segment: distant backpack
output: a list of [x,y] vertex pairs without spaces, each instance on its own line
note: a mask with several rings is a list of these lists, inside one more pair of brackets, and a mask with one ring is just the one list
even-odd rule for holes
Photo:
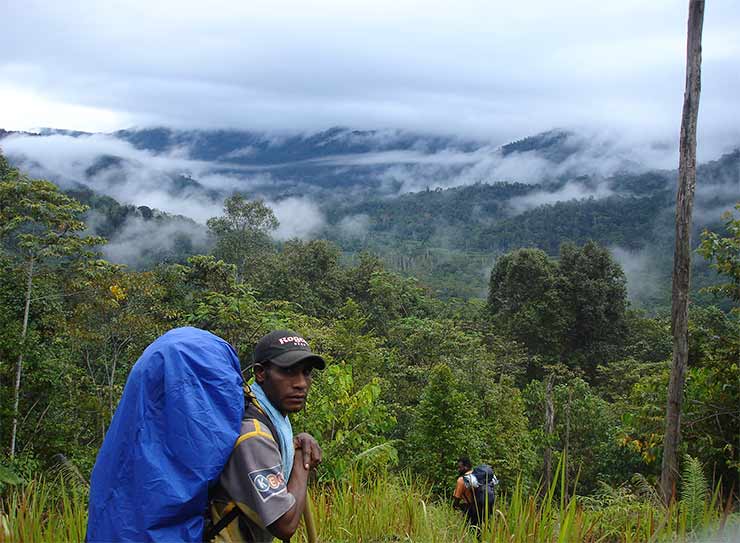
[[495,500],[495,487],[499,482],[490,465],[482,464],[473,468],[472,472],[464,476],[464,482],[467,488],[472,488],[477,511],[481,514],[484,510],[491,511]]

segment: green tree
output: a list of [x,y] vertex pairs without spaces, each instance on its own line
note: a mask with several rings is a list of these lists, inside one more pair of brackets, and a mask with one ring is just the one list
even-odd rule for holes
[[166,291],[152,272],[126,272],[123,267],[100,261],[96,267],[89,267],[76,282],[77,289],[80,293],[75,299],[67,329],[75,359],[78,360],[86,392],[96,405],[86,417],[96,419],[90,426],[99,430],[97,435],[101,443],[121,394],[128,373],[147,345],[168,329],[179,324],[169,319],[169,312],[164,299]]
[[9,179],[13,176],[18,176],[17,170],[11,167],[4,155],[0,154],[0,180],[4,180]]
[[[208,330],[229,342],[236,350],[241,360],[246,362],[250,359],[253,347],[261,336],[265,334],[272,328],[278,328],[274,324],[279,320],[255,297],[255,291],[244,284],[240,284],[232,292],[226,293],[209,291],[201,294],[191,313],[185,315],[186,322],[191,325]],[[287,313],[294,315],[292,308],[287,307]]]
[[347,295],[358,303],[367,319],[367,328],[382,336],[386,335],[392,322],[397,319],[407,317],[423,317],[433,314],[432,303],[427,291],[415,278],[406,278],[385,269],[381,260],[375,255],[365,252],[360,255],[358,265],[346,271]]
[[369,316],[369,325],[380,334],[386,333],[390,324],[397,319],[409,317],[423,317],[429,314],[430,304],[424,288],[419,285],[417,280],[410,278],[405,278],[393,273],[385,271],[378,271],[371,275],[366,296],[368,300],[365,309]]
[[386,391],[390,389],[388,385],[388,370],[390,353],[383,340],[371,332],[366,327],[367,318],[363,313],[359,305],[353,299],[348,299],[339,310],[337,318],[319,328],[309,330],[312,347],[333,363],[345,363],[351,368],[353,381],[357,386],[362,386],[379,378],[382,388]]
[[567,477],[572,485],[577,475],[579,491],[587,493],[595,489],[598,481],[621,483],[631,476],[640,460],[631,450],[622,449],[619,442],[621,434],[619,411],[616,406],[600,398],[586,382],[579,378],[571,378],[554,386],[554,434],[548,437],[543,430],[545,423],[545,384],[534,380],[523,392],[533,436],[538,450],[542,450],[549,445],[555,449],[557,457],[567,452]]
[[541,358],[555,360],[560,352],[560,346],[566,324],[563,318],[556,282],[558,278],[558,266],[540,249],[518,249],[499,258],[491,272],[488,305],[494,320],[494,327],[501,329],[509,337],[526,347],[530,355],[530,366],[527,372],[528,378],[541,377],[539,369]]
[[492,270],[488,303],[494,327],[501,329],[507,336],[526,347],[530,355],[527,378],[541,378],[544,365],[560,362],[586,375],[592,381],[597,365],[621,358],[626,330],[626,284],[623,272],[606,249],[590,241],[580,248],[570,244],[563,244],[558,262],[551,260],[544,252],[537,249],[521,249],[502,256]]
[[623,358],[599,364],[596,369],[594,382],[602,398],[613,402],[625,400],[629,395],[634,385],[643,379],[663,370],[671,356],[672,350],[672,339],[670,329],[670,319],[663,316],[648,318],[642,312],[627,311],[627,334],[623,353]]
[[[717,479],[721,478],[726,491],[739,486],[740,450],[740,430],[737,421],[740,416],[740,321],[735,314],[727,314],[714,307],[691,307],[688,331],[691,339],[681,422],[681,454],[687,453],[698,458],[711,468]],[[622,444],[642,456],[644,467],[640,470],[657,477],[663,452],[663,433],[665,422],[665,392],[669,379],[669,365],[665,363],[653,366],[652,372],[645,372],[640,380],[633,385],[623,407]]]
[[261,200],[248,200],[238,193],[224,200],[224,216],[210,218],[207,222],[208,229],[217,242],[213,252],[215,257],[236,265],[240,279],[250,278],[258,271],[261,261],[266,255],[271,253],[272,246],[269,234],[278,227],[279,223],[271,209]]
[[195,290],[219,292],[229,292],[233,290],[235,286],[235,282],[236,270],[234,265],[225,263],[223,260],[218,260],[211,255],[195,255],[187,259],[187,265],[177,267],[182,273],[182,278],[185,283],[191,290]]
[[428,384],[424,389],[414,416],[412,427],[404,454],[408,464],[429,480],[436,491],[441,493],[452,489],[456,472],[456,458],[466,454],[474,458],[478,456],[481,448],[480,438],[469,421],[476,419],[475,407],[467,400],[456,381],[450,368],[444,364],[437,364],[431,370]]
[[459,382],[470,396],[482,398],[488,384],[496,378],[500,369],[494,355],[487,347],[478,333],[462,331],[453,320],[409,317],[394,320],[387,335],[387,344],[397,355],[388,371],[396,384],[393,388],[393,397],[403,405],[413,405],[418,397],[418,391],[427,385],[432,369],[437,364],[445,364],[451,368]]
[[[60,192],[55,185],[47,181],[30,179],[14,170],[3,167],[5,175],[0,184],[0,240],[3,252],[11,258],[26,276],[25,295],[20,342],[25,342],[28,329],[30,309],[35,277],[51,268],[58,268],[72,261],[91,255],[88,248],[104,243],[103,238],[80,236],[86,227],[81,217],[87,207]],[[14,382],[13,415],[10,448],[11,458],[15,454],[24,353],[22,349],[17,360]]]
[[[727,236],[722,237],[715,232],[707,231],[702,232],[702,241],[698,249],[699,254],[711,262],[716,271],[727,278],[728,282],[708,287],[704,290],[729,298],[738,304],[740,304],[740,216],[734,217],[732,212],[728,211],[722,217],[724,221]],[[733,311],[740,312],[740,306],[736,304]],[[734,208],[740,214],[740,202]]]
[[589,379],[593,379],[597,365],[604,364],[619,358],[626,334],[626,282],[623,271],[607,250],[592,241],[579,248],[571,244],[562,244],[558,266],[558,288],[560,304],[557,309],[566,319],[567,325],[564,330],[561,346],[562,351],[561,360],[571,367],[583,370]]
[[[0,358],[3,362],[0,368],[3,386],[0,391],[5,432],[2,437],[5,443],[9,443],[12,429],[11,420],[14,395],[15,362],[23,353],[23,378],[18,410],[19,414],[14,465],[24,465],[44,459],[36,455],[46,453],[74,421],[57,417],[64,403],[81,398],[67,380],[67,376],[75,373],[74,361],[67,335],[69,315],[66,303],[75,293],[66,278],[50,273],[39,274],[34,278],[33,299],[29,309],[28,327],[25,342],[20,342],[26,283],[25,270],[17,268],[17,263],[7,258],[0,258]],[[39,434],[40,427],[44,429],[43,440]]]
[[728,314],[715,307],[702,308],[694,307],[690,311],[689,332],[691,342],[689,351],[687,381],[681,431],[686,443],[686,450],[711,468],[716,475],[721,477],[726,491],[740,487],[740,390],[740,315],[733,313]]
[[479,414],[476,424],[481,430],[482,446],[481,459],[491,465],[501,482],[503,488],[512,488],[520,477],[525,487],[530,487],[536,480],[537,457],[529,427],[524,401],[520,392],[509,379],[502,378],[499,382],[489,383],[482,400],[478,400]]
[[264,274],[260,284],[260,297],[265,300],[274,299],[281,299],[293,302],[299,305],[305,313],[314,316],[330,317],[337,311],[346,298],[347,288],[346,274],[339,261],[341,254],[338,247],[332,243],[324,240],[314,240],[307,242],[299,240],[290,240],[284,244],[281,251],[265,262],[265,268],[270,271]]

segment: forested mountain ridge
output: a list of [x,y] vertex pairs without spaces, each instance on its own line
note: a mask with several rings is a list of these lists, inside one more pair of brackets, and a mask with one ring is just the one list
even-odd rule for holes
[[[255,172],[268,172],[274,181],[286,181],[288,185],[306,184],[318,187],[351,186],[361,189],[370,186],[386,194],[389,189],[419,191],[428,186],[445,188],[477,181],[489,183],[503,181],[537,182],[539,178],[558,179],[588,174],[595,160],[608,159],[610,171],[634,171],[646,168],[634,157],[626,156],[619,143],[608,139],[598,140],[566,130],[554,130],[501,146],[489,142],[393,130],[354,130],[336,127],[313,133],[276,134],[231,130],[206,131],[200,130],[177,130],[160,127],[156,128],[121,130],[110,134],[95,134],[57,129],[43,129],[37,134],[2,132],[0,138],[31,136],[43,138],[70,138],[78,141],[79,146],[94,147],[92,143],[96,138],[130,145],[132,149],[146,153],[140,156],[175,156],[211,163],[211,170],[243,178]],[[15,162],[35,161],[34,154],[43,154],[39,146],[33,149],[5,142],[5,153]],[[539,163],[537,168],[496,168],[510,159]],[[396,171],[388,171],[392,166],[408,167],[418,182],[404,183]],[[482,161],[489,161],[493,167],[475,168]],[[118,144],[117,151],[131,155],[122,146]],[[93,154],[86,158],[91,164],[98,158]],[[557,167],[548,172],[547,165]]]
[[[670,272],[675,171],[640,167],[636,156],[615,148],[609,140],[593,142],[569,131],[554,130],[494,148],[479,142],[393,131],[363,131],[335,128],[312,134],[274,135],[240,131],[182,131],[165,128],[120,131],[106,136],[61,130],[45,130],[37,135],[3,133],[0,145],[8,149],[11,161],[37,176],[51,179],[91,203],[91,229],[105,236],[122,250],[107,256],[140,267],[150,267],[157,252],[179,261],[208,243],[204,228],[170,215],[194,216],[200,224],[217,213],[221,201],[234,191],[268,201],[288,223],[307,211],[313,219],[312,228],[303,231],[287,228],[281,237],[324,238],[337,242],[349,258],[366,249],[378,253],[394,268],[420,277],[442,296],[484,296],[486,275],[498,255],[518,247],[539,247],[555,257],[563,241],[581,244],[591,239],[614,249],[623,260],[638,255],[643,267],[656,270],[649,284],[664,283]],[[694,239],[702,228],[717,226],[721,213],[737,201],[740,183],[740,150],[699,166]],[[150,229],[149,239],[162,244],[159,251],[154,244],[137,251],[131,232],[142,233]],[[165,209],[155,222],[130,211],[137,208]],[[92,193],[106,195],[132,208],[127,212],[91,197]],[[633,297],[649,307],[666,295],[653,292],[648,297],[632,292]],[[706,265],[694,274],[703,286]],[[635,285],[635,271],[628,266],[630,283]],[[71,149],[69,158],[54,149]]]
[[[638,174],[623,173],[607,178],[582,176],[566,181],[551,181],[547,183],[483,182],[445,189],[439,188],[400,195],[396,198],[375,198],[355,203],[350,202],[329,211],[330,222],[337,222],[349,215],[366,214],[371,218],[373,232],[378,233],[396,230],[397,237],[422,241],[432,236],[435,225],[477,227],[484,231],[470,244],[478,250],[496,250],[497,235],[488,232],[494,223],[501,222],[509,227],[519,222],[526,231],[534,217],[544,213],[547,217],[541,219],[542,225],[526,242],[514,239],[513,244],[540,245],[551,253],[557,250],[557,241],[551,241],[555,230],[561,229],[557,218],[577,221],[577,213],[589,215],[588,220],[583,221],[581,232],[566,233],[566,238],[575,241],[589,237],[609,244],[622,239],[630,246],[637,247],[652,240],[655,223],[664,211],[672,212],[676,172],[656,170]],[[732,207],[733,197],[740,197],[740,149],[699,166],[697,176],[698,206],[703,209],[714,207]],[[586,188],[604,185],[609,192],[598,197],[584,193],[586,197],[555,199],[547,203],[546,194],[560,191],[569,182],[575,182]],[[516,200],[534,193],[541,197],[543,203],[538,205],[534,200],[520,207]],[[719,217],[700,216],[699,227],[719,223]],[[602,219],[619,220],[622,224],[597,224]],[[592,233],[591,229],[602,226],[605,233]],[[467,228],[463,235],[470,240],[471,231]],[[505,242],[503,248],[510,249],[513,242]],[[615,235],[614,239],[605,238],[606,234]]]
[[114,137],[127,141],[139,149],[160,152],[166,152],[179,147],[188,147],[192,158],[199,160],[229,162],[248,165],[273,165],[306,160],[313,160],[340,155],[348,155],[384,151],[413,151],[432,153],[447,149],[471,152],[482,147],[483,143],[442,136],[433,136],[395,130],[355,130],[344,127],[334,127],[314,133],[296,134],[273,134],[237,130],[195,131],[182,131],[159,127],[155,128],[132,130],[122,130],[112,133]]
[[[475,281],[475,269],[482,268],[480,255],[496,255],[521,247],[539,247],[555,257],[564,241],[582,244],[592,240],[606,246],[637,254],[649,253],[654,275],[649,282],[670,284],[676,171],[657,170],[637,174],[622,173],[606,178],[587,176],[566,180],[549,180],[538,183],[479,183],[446,189],[426,190],[393,198],[375,198],[333,207],[328,214],[329,223],[322,236],[335,240],[348,249],[372,248],[382,254],[390,248],[410,256],[425,254],[427,259],[417,265],[408,257],[404,268],[441,279],[441,274],[429,268],[429,249],[445,250],[439,266],[446,274],[463,273],[470,284]],[[697,176],[697,209],[694,226],[694,241],[698,244],[699,232],[705,228],[716,229],[720,222],[720,214],[740,199],[740,151],[734,151],[716,160],[699,166]],[[349,217],[361,217],[368,228],[360,241],[343,236],[341,226]],[[703,286],[714,279],[699,256],[694,260],[696,285]],[[582,197],[567,198],[567,186],[582,186]],[[664,288],[663,293],[639,301],[650,306],[669,293]],[[456,272],[442,264],[454,259]],[[458,251],[459,257],[450,256],[449,251]],[[466,265],[465,252],[471,255]],[[562,199],[555,197],[561,191]]]

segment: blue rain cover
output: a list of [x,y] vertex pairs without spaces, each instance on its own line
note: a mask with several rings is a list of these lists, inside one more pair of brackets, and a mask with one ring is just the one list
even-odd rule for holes
[[223,339],[200,329],[188,327],[171,330],[153,342],[134,365],[96,461],[91,478],[87,540],[91,542],[201,541],[209,486],[216,481],[228,459],[239,433],[244,407],[242,380],[238,358],[232,347]]

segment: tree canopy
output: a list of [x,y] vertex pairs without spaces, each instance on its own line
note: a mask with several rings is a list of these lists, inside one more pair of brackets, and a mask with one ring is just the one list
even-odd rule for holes
[[[330,240],[274,242],[269,235],[276,223],[266,204],[234,197],[223,216],[209,223],[216,241],[212,252],[135,271],[88,255],[101,240],[84,237],[83,207],[47,182],[30,181],[1,160],[0,228],[3,250],[0,260],[0,432],[8,468],[25,477],[52,466],[59,452],[88,474],[129,371],[147,345],[160,334],[176,326],[194,325],[214,332],[234,345],[246,370],[257,338],[274,327],[300,331],[328,362],[328,369],[316,375],[306,412],[293,419],[296,430],[314,431],[328,455],[318,478],[333,482],[359,470],[366,476],[385,470],[407,470],[426,479],[440,496],[450,492],[455,479],[454,459],[467,453],[475,463],[489,462],[508,489],[519,479],[531,490],[542,479],[544,450],[568,461],[567,476],[584,494],[629,481],[635,472],[655,482],[661,455],[660,435],[671,333],[665,316],[635,311],[627,303],[624,274],[606,248],[594,242],[561,245],[557,258],[536,247],[524,247],[500,255],[492,268],[487,299],[442,299],[421,280],[392,271],[380,256],[367,252],[349,258]],[[720,474],[726,491],[737,485],[739,379],[737,373],[739,316],[710,304],[695,305],[689,318],[692,336],[684,423],[685,451],[703,460],[707,472]],[[546,426],[548,379],[552,384],[553,431]],[[725,232],[711,242],[709,256],[719,262]],[[27,297],[28,261],[33,257],[32,295]],[[14,418],[16,422],[14,459],[9,459]],[[732,281],[733,266],[717,268]],[[16,368],[23,367],[21,386],[16,387]],[[28,298],[28,324],[24,340],[23,321]]]

